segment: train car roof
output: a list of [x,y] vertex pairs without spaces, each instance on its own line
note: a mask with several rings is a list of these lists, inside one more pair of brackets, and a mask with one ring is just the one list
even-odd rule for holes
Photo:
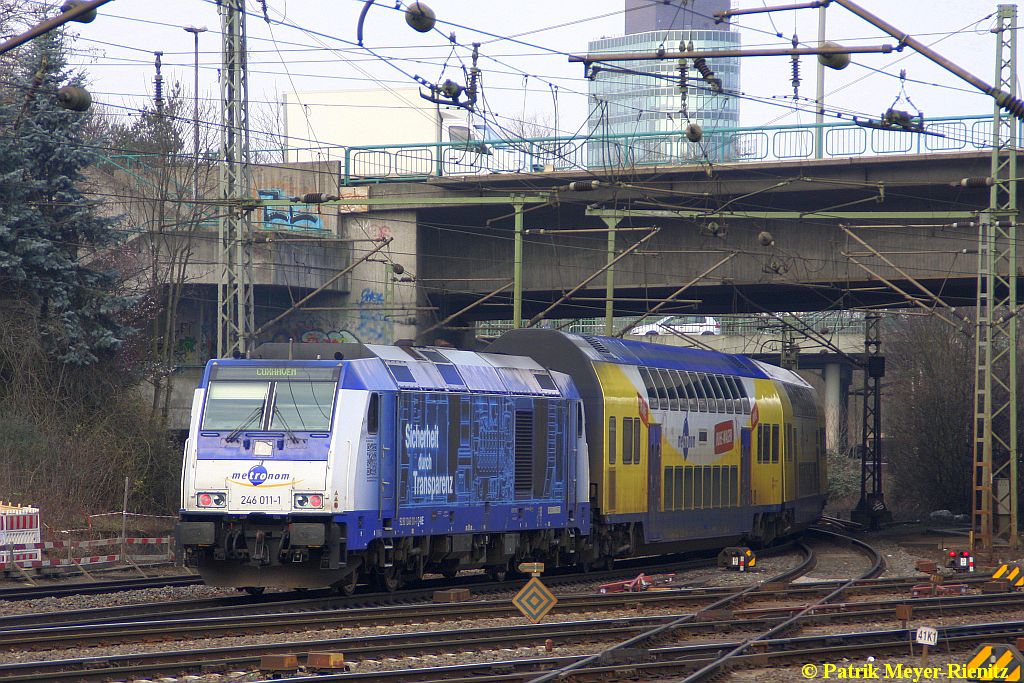
[[704,350],[608,337],[570,334],[562,331],[529,328],[506,332],[488,347],[487,351],[531,356],[542,362],[552,349],[557,347],[562,353],[570,351],[593,362],[606,362],[699,372],[717,373],[763,379],[769,377],[765,370],[766,365],[743,356]]

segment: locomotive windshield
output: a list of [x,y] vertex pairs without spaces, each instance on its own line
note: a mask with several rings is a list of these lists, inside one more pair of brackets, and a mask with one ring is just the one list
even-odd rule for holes
[[252,366],[220,366],[212,368],[202,425],[203,430],[221,430],[328,431],[330,426],[338,375],[338,367],[274,367]]

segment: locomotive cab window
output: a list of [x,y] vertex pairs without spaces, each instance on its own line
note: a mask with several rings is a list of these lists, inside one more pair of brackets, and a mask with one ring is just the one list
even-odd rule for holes
[[270,383],[265,381],[231,381],[229,382],[212,382],[208,389],[202,429],[207,430],[231,430],[247,426],[257,430],[262,424],[262,416],[269,394]]
[[281,382],[276,385],[275,397],[269,429],[274,430],[287,430],[322,431],[329,430],[335,390],[335,384],[327,382]]
[[224,430],[325,431],[330,429],[339,371],[339,367],[277,367],[227,365],[214,368],[211,372],[203,418],[202,430]]

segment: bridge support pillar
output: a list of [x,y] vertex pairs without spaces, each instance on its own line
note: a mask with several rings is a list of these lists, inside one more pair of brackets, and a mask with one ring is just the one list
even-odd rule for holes
[[829,363],[824,367],[825,393],[825,413],[826,431],[825,438],[827,450],[835,452],[843,452],[847,449],[848,443],[847,437],[848,433],[848,396],[852,375],[850,368],[846,365],[841,363]]

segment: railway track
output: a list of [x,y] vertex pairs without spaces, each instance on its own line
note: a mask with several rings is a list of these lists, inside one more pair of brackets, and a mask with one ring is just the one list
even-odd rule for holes
[[[146,668],[138,670],[130,664],[139,657],[116,658],[118,666],[108,668],[103,665],[114,662],[108,657],[95,657],[36,664],[17,664],[0,667],[0,679],[35,680],[102,680],[106,677],[140,673],[154,675],[153,667],[162,672],[166,672],[165,654],[142,655],[150,662]],[[171,625],[161,624],[111,625],[107,631],[103,627],[79,625],[58,635],[58,629],[10,631],[2,635],[7,637],[5,647],[27,647],[33,643],[55,645],[60,637],[66,638],[65,643],[78,645],[105,641],[117,635],[154,639],[169,628],[176,632],[181,628],[194,638],[200,625],[193,622]],[[177,662],[171,667],[172,671],[182,671],[181,658],[185,658],[193,666],[238,666],[251,665],[255,655],[240,660],[224,657],[228,653],[223,648],[209,651],[177,653]],[[466,617],[468,611],[475,608],[480,615],[505,617],[513,612],[509,601],[504,600],[487,603],[460,603],[452,605],[432,605],[430,609]],[[580,607],[597,603],[609,606],[627,604],[630,597],[634,600],[640,594],[574,596]],[[805,559],[797,567],[775,577],[773,581],[787,581],[804,573],[814,566],[814,555],[807,546],[799,545]],[[756,590],[757,583],[742,589],[726,589],[724,596],[714,600],[713,605],[724,605]],[[503,626],[485,635],[475,634],[493,647],[511,636],[509,627]],[[377,640],[401,653],[401,641],[392,634]],[[447,641],[440,641],[436,631],[420,636],[428,639],[434,648],[453,644]],[[317,641],[321,649],[340,646],[342,641]],[[539,629],[519,631],[520,637],[537,638]],[[424,620],[424,605],[411,608],[421,622]],[[350,651],[357,644],[344,638],[345,648]],[[607,638],[608,629],[600,628],[601,638]],[[268,645],[256,646],[263,653],[268,652]],[[571,603],[573,598],[566,597],[561,601]],[[564,629],[556,624],[544,627]],[[384,608],[382,611],[410,608]],[[588,581],[595,577],[606,578],[588,574]],[[683,619],[692,619],[692,614]]]
[[[316,628],[329,629],[354,628],[392,624],[458,621],[519,616],[507,598],[448,604],[423,604],[368,608],[333,608],[275,613],[252,611],[264,605],[242,604],[240,613],[225,617],[223,607],[205,608],[189,612],[165,613],[159,620],[122,622],[74,619],[70,623],[31,628],[35,615],[25,615],[20,627],[0,630],[0,648],[7,650],[33,650],[179,639],[198,636],[213,637],[302,631]],[[590,594],[562,596],[554,614],[632,610],[638,612],[690,606],[695,612],[713,601],[733,595],[736,589],[719,587],[672,590],[646,593]],[[784,588],[762,589],[748,596],[759,601],[807,598],[832,592],[840,583],[833,581]],[[864,583],[850,589],[868,593],[882,591],[901,597],[912,586],[920,583],[920,579],[897,579]],[[796,607],[781,606],[749,610],[737,610],[735,614],[750,616],[792,612]],[[837,605],[834,611],[847,611],[873,604],[882,610],[891,600]],[[988,596],[963,596],[964,604],[971,604],[971,599]],[[922,598],[914,604],[926,604]],[[822,614],[833,610],[818,610]]]
[[[225,648],[84,658],[37,664],[0,665],[0,680],[79,680],[79,676],[97,677],[132,674],[151,676],[179,672],[187,664],[194,668],[229,670],[254,668],[263,654],[323,651],[344,651],[349,658],[357,661],[390,657],[440,657],[449,652],[541,645],[548,639],[557,647],[599,643],[637,635],[678,619],[679,615],[622,617],[510,627],[503,626],[447,631],[431,631],[255,645],[238,648]],[[711,633],[754,632],[780,625],[803,607],[789,606],[732,611],[721,618],[686,622],[675,627],[676,636],[697,641]],[[1010,596],[977,595],[913,600],[916,615],[942,614],[954,609],[1020,610],[1024,603],[1024,594]],[[894,620],[892,600],[835,605],[804,617],[805,626],[855,622]],[[741,641],[714,641],[714,648],[736,647]],[[842,641],[847,634],[829,634],[834,642]],[[700,654],[708,644],[693,645]]]
[[[418,587],[393,593],[379,592],[361,592],[351,596],[344,596],[328,591],[266,593],[261,596],[238,595],[215,598],[126,605],[78,610],[0,616],[0,632],[41,626],[109,624],[121,621],[163,620],[173,618],[200,619],[206,617],[236,615],[262,615],[276,613],[364,609],[373,607],[421,605],[431,603],[435,590],[453,587],[469,587],[478,597],[516,591],[526,580],[489,581],[481,574],[448,579],[427,579]],[[620,562],[615,569],[585,573],[564,573],[545,576],[545,584],[570,592],[573,587],[633,577],[640,571],[677,572],[712,567],[717,562],[714,557],[681,560],[677,557],[652,562],[650,557]],[[786,544],[761,552],[761,557],[775,556],[789,552],[793,544]]]
[[[736,665],[783,663],[796,646],[805,658],[843,646],[888,648],[880,633],[905,650],[908,632],[899,629],[861,634],[780,636],[790,628],[839,622],[892,620],[894,599],[839,602],[838,598],[858,593],[906,591],[921,578],[867,579],[881,570],[877,561],[870,570],[855,579],[780,585],[810,572],[816,559],[808,549],[804,563],[784,574],[745,588],[693,588],[657,593],[561,596],[563,614],[626,608],[630,616],[573,620],[532,626],[490,626],[449,631],[429,631],[180,651],[92,657],[0,666],[0,680],[83,681],[253,669],[263,654],[342,651],[350,661],[372,662],[376,659],[422,658],[432,664],[426,668],[379,671],[358,670],[343,680],[549,681],[554,674],[580,680],[633,671],[655,678],[663,676],[700,676]],[[191,638],[207,633],[205,626],[224,628],[217,635],[229,634],[232,628],[249,633],[266,630],[268,614],[257,619],[252,614],[235,616],[216,624],[202,620],[85,626],[48,632],[26,628],[0,631],[0,646],[25,650],[35,643],[59,647],[58,636],[70,647],[75,645],[75,631],[93,643],[121,642],[124,637],[148,640],[178,637],[176,629],[189,628]],[[487,619],[506,622],[510,612],[507,598],[450,605],[401,605],[345,611],[349,627],[360,625],[359,618],[385,624],[450,619]],[[1022,609],[1024,594],[974,595],[912,600],[916,614]],[[479,660],[504,648],[519,646],[530,652],[529,659],[438,667],[451,652],[480,652]],[[300,628],[333,628],[327,614],[305,612],[271,615]],[[535,658],[536,648],[548,640],[557,648],[592,649],[595,655]],[[678,644],[670,641],[678,637],[697,638],[738,631],[745,635],[734,641]],[[948,638],[972,642],[982,637],[950,626]],[[690,607],[687,614],[650,615],[643,612],[677,606]],[[999,622],[1007,633],[1024,633],[1024,622]],[[595,574],[566,578],[566,585],[605,578]],[[298,680],[342,680],[330,675]],[[748,604],[754,600],[770,604],[753,607]],[[297,601],[281,600],[275,609]],[[269,606],[239,604],[240,609]],[[497,584],[506,592],[512,585]]]
[[200,577],[190,576],[171,576],[147,578],[137,578],[77,583],[69,583],[0,589],[0,601],[21,601],[44,598],[92,594],[103,594],[131,590],[138,590],[156,588],[200,585],[204,584]]

